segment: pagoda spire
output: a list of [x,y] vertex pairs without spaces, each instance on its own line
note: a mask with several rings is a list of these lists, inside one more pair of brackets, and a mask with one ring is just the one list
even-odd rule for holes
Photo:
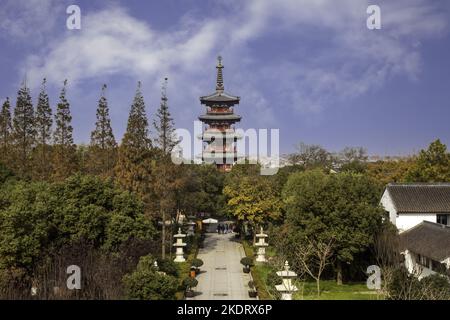
[[220,56],[218,56],[217,61],[218,59],[217,67],[216,65],[217,70],[217,74],[216,89],[217,92],[222,92],[224,91],[223,74],[222,69],[224,68],[222,64],[222,57]]

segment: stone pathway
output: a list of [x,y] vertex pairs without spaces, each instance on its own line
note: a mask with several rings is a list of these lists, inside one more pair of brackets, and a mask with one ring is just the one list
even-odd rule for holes
[[195,289],[196,293],[195,297],[188,300],[226,300],[230,299],[243,300],[256,300],[248,297],[248,282],[252,279],[250,274],[243,273],[240,261],[245,255],[243,247],[239,242],[235,241],[235,234],[211,234],[206,235],[204,242],[204,248],[199,249],[198,258],[203,260],[204,264],[201,268],[201,272],[197,277],[198,285]]

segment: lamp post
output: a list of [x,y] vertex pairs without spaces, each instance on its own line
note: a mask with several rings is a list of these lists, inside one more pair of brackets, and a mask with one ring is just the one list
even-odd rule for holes
[[178,231],[178,233],[174,235],[174,237],[176,240],[176,241],[173,245],[176,249],[176,256],[174,260],[174,262],[183,262],[185,261],[184,254],[184,248],[186,245],[187,244],[183,242],[183,240],[186,236],[186,234],[182,234],[181,232],[181,228],[179,228]]
[[263,228],[261,227],[260,231],[261,232],[255,235],[257,240],[255,243],[255,245],[257,248],[257,255],[256,262],[265,262],[267,261],[265,257],[265,249],[268,245],[267,241],[266,243],[266,237],[267,239],[268,235],[263,233]]
[[280,271],[277,272],[277,275],[282,278],[282,284],[278,285],[275,286],[277,291],[281,293],[281,300],[292,300],[292,294],[298,290],[298,288],[293,284],[292,283],[292,279],[296,277],[298,275],[294,272],[289,270],[290,268],[288,262],[289,261],[285,261],[284,270]]

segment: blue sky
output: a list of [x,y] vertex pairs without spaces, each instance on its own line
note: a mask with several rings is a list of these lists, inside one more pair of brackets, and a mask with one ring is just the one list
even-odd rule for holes
[[[370,154],[391,155],[404,155],[416,152],[437,138],[450,145],[450,1],[407,0],[385,1],[348,0],[212,1],[181,0],[151,1],[138,0],[114,1],[0,0],[0,103],[8,96],[15,100],[17,90],[26,75],[35,102],[42,78],[46,76],[52,107],[56,105],[59,91],[65,78],[69,81],[68,95],[72,109],[75,141],[88,143],[95,120],[95,111],[102,83],[108,83],[107,93],[115,136],[120,141],[126,127],[126,120],[138,80],[142,80],[148,115],[153,116],[159,103],[161,82],[166,75],[169,79],[168,97],[177,127],[193,130],[193,122],[202,111],[198,97],[214,91],[216,55],[223,55],[225,88],[228,93],[241,96],[241,104],[235,109],[243,118],[239,126],[243,128],[280,128],[280,152],[291,152],[297,142],[322,145],[333,152],[348,146],[365,146]],[[81,9],[81,30],[66,30],[66,6],[77,3]],[[366,26],[368,4],[377,4],[381,8],[382,30],[368,30]]]

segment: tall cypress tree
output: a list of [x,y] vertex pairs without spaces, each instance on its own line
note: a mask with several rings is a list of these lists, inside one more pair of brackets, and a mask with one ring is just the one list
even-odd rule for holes
[[125,188],[129,190],[137,193],[148,206],[150,201],[151,193],[152,152],[152,143],[149,137],[148,121],[146,116],[144,99],[141,90],[141,84],[139,81],[136,92],[129,115],[126,132],[119,148],[117,165],[115,170],[118,182]]
[[161,149],[164,154],[169,154],[178,142],[176,139],[175,134],[174,122],[169,111],[168,101],[167,94],[167,79],[166,77],[164,83],[162,87],[160,107],[158,109],[156,114],[156,118],[158,118],[153,121],[153,125],[156,131],[157,135],[156,141],[157,147]]
[[[180,177],[177,166],[171,163],[169,155],[174,147],[179,141],[176,141],[174,123],[169,110],[167,92],[167,78],[165,78],[162,86],[160,107],[157,109],[156,118],[152,123],[156,131],[156,143],[161,155],[154,171],[153,188],[154,200],[159,212],[160,218],[164,221],[170,218],[170,213],[176,211],[176,202],[174,199],[175,189],[180,188]],[[162,223],[162,234],[161,253],[163,258],[165,258],[168,239],[167,240],[166,224]],[[169,246],[172,241],[173,230],[169,228]]]
[[53,174],[55,180],[63,180],[75,171],[77,167],[76,160],[76,147],[74,144],[72,133],[73,133],[73,128],[71,124],[72,118],[70,110],[70,105],[66,97],[66,92],[67,80],[65,80],[60,96],[60,100],[57,106],[55,117],[56,126],[53,137],[54,142],[53,159]]
[[34,155],[34,171],[36,179],[46,180],[50,177],[51,171],[51,145],[50,147],[52,132],[52,126],[53,122],[52,117],[52,111],[49,103],[49,99],[46,90],[46,79],[44,78],[42,83],[42,87],[38,99],[35,118],[36,140],[37,146]]
[[1,154],[0,156],[1,162],[8,166],[10,165],[10,161],[9,154],[10,156],[11,138],[12,131],[11,114],[11,105],[8,96],[2,106],[0,113],[0,150]]
[[105,176],[111,175],[116,161],[117,145],[112,131],[107,100],[105,96],[106,84],[102,86],[102,91],[97,110],[95,128],[91,133],[91,139],[87,164],[88,169],[90,173],[94,174],[107,175]]
[[25,82],[19,90],[14,112],[12,138],[13,146],[13,155],[14,159],[13,166],[17,174],[23,178],[27,178],[31,176],[31,156],[35,143],[34,111],[31,98],[30,91]]

